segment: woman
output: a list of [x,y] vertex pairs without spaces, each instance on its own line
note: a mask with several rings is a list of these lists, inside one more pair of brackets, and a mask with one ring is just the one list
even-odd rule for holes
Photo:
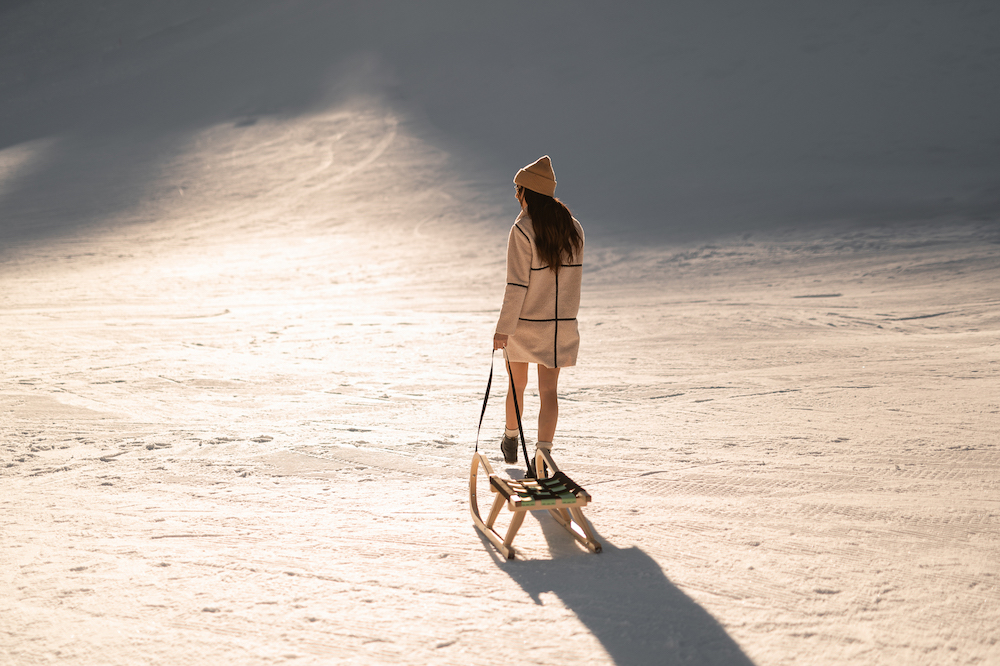
[[538,419],[537,447],[551,449],[558,417],[557,387],[560,368],[575,365],[579,344],[577,317],[580,299],[584,237],[582,226],[554,195],[556,181],[549,156],[544,157],[518,171],[514,179],[516,196],[522,208],[509,234],[507,254],[507,282],[502,306],[494,337],[494,350],[505,349],[510,365],[512,390],[508,390],[506,406],[506,428],[501,447],[506,463],[517,463],[518,427],[514,401],[515,391],[522,414],[529,363],[537,363],[540,404]]

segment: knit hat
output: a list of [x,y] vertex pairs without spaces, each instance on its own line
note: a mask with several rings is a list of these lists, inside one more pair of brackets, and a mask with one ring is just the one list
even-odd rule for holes
[[514,183],[536,192],[552,197],[557,184],[551,164],[550,158],[546,155],[529,165],[519,170],[514,179]]

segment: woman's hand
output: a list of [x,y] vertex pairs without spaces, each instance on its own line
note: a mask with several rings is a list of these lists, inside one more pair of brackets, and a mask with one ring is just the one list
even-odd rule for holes
[[505,348],[507,344],[509,335],[495,334],[493,341],[493,349],[494,351]]

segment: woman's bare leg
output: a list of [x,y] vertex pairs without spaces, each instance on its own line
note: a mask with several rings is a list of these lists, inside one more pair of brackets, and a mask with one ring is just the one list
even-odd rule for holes
[[[510,366],[511,378],[517,393],[517,405],[523,419],[524,411],[524,393],[527,382],[528,370],[528,363],[524,362],[510,362]],[[506,402],[506,428],[509,430],[517,430],[518,424],[513,397],[514,393],[510,389],[509,384]]]
[[538,442],[552,442],[554,437],[558,418],[558,398],[557,391],[560,368],[549,368],[540,364],[537,366],[538,372],[538,378],[540,402],[538,421]]

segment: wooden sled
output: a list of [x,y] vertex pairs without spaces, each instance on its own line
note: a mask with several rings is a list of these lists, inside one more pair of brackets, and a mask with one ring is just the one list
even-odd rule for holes
[[[495,474],[489,461],[483,453],[475,452],[471,465],[469,489],[471,513],[475,524],[494,545],[506,559],[515,559],[515,552],[512,543],[528,511],[547,510],[559,524],[592,552],[599,553],[602,549],[581,509],[592,500],[589,494],[557,468],[548,450],[540,449],[536,451],[535,467],[538,478],[518,480],[505,479]],[[484,523],[479,511],[476,488],[480,464],[488,476],[491,490],[496,494],[489,516]],[[502,537],[493,526],[505,504],[513,513],[506,535]]]

